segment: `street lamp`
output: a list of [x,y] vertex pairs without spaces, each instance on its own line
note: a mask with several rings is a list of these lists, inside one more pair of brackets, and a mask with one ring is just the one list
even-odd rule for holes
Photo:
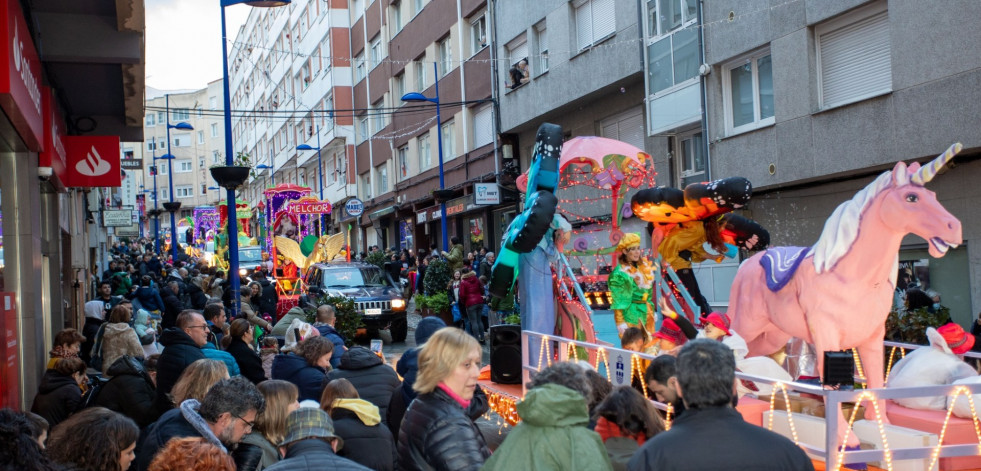
[[[320,201],[323,201],[324,197],[323,190],[324,192],[322,161],[321,156],[320,135],[319,124],[316,126],[317,146],[313,147],[307,144],[301,144],[296,147],[297,150],[317,150],[318,168],[319,192]],[[322,235],[325,231],[324,226],[324,217],[321,212],[320,219],[320,230]]]
[[154,183],[154,188],[153,192],[155,217],[154,233],[155,247],[155,251],[159,256],[161,247],[160,245],[159,228],[159,218],[160,214],[158,193],[157,186],[157,175],[159,172],[159,168],[156,164],[156,160],[169,160],[173,157],[169,154],[159,157],[155,156],[156,144],[155,142],[153,151]]
[[274,167],[270,165],[266,164],[261,164],[254,167],[257,169],[267,169],[271,172],[270,173],[271,186],[275,187],[274,171]]
[[[429,102],[435,104],[436,108],[437,130],[439,189],[445,191],[443,157],[442,132],[440,114],[440,101],[438,84],[439,80],[438,62],[434,62],[435,79],[435,97],[431,98],[425,96],[417,92],[413,92],[407,93],[400,98],[405,102]],[[440,198],[441,229],[442,237],[442,251],[448,251],[447,217],[445,200]]]
[[[193,126],[186,122],[180,122],[174,125],[170,124],[169,103],[169,94],[165,95],[166,117],[167,154],[163,158],[169,157],[168,168],[169,196],[169,201],[172,205],[174,201],[173,172],[172,163],[174,158],[170,151],[170,129],[189,130],[193,130]],[[172,262],[176,263],[178,256],[176,230],[176,224],[175,211],[169,211],[171,224],[171,248]]]
[[[232,130],[228,58],[225,8],[232,5],[245,4],[255,7],[278,7],[290,4],[290,0],[260,0],[256,1],[242,0],[220,0],[223,77],[223,106],[225,141],[225,151],[226,165],[232,166],[234,162]],[[228,276],[232,302],[231,317],[236,316],[240,309],[239,291],[240,291],[237,227],[236,200],[234,188],[227,188],[227,206],[230,213],[227,221],[229,269]]]

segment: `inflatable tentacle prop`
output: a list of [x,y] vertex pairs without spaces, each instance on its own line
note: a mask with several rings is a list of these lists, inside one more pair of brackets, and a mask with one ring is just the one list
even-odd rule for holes
[[562,130],[560,126],[544,122],[538,129],[534,151],[533,161],[528,173],[528,180],[525,205],[525,209],[509,226],[503,238],[501,249],[493,266],[488,289],[493,296],[505,297],[512,288],[518,273],[519,254],[529,252],[536,247],[548,230],[559,202],[554,194],[558,186],[559,176],[559,161],[562,145]]

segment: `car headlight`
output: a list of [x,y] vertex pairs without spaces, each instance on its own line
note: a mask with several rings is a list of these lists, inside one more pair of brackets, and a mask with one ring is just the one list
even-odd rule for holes
[[248,270],[245,268],[240,268],[239,272],[240,276],[245,276],[248,274]]
[[406,303],[404,299],[395,299],[391,301],[391,306],[393,310],[401,310],[405,309],[406,305]]

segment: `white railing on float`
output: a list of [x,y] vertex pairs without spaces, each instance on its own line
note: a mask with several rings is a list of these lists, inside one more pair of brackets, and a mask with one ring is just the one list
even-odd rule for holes
[[[865,403],[874,410],[880,436],[885,437],[883,417],[886,411],[879,411],[878,400],[934,396],[967,396],[974,416],[973,420],[979,443],[943,445],[943,437],[952,414],[947,412],[937,446],[892,449],[887,445],[881,450],[859,450],[845,451],[838,443],[839,414],[826,413],[826,432],[824,448],[801,443],[796,439],[792,411],[786,411],[795,442],[810,454],[824,460],[828,470],[839,470],[847,463],[884,462],[891,471],[893,460],[930,459],[928,470],[933,469],[941,457],[981,456],[981,426],[973,398],[974,394],[981,394],[981,384],[933,386],[885,389],[832,390],[810,384],[778,381],[774,379],[736,372],[736,378],[773,385],[771,412],[778,392],[782,392],[789,410],[788,392],[793,391],[824,397],[827,411],[837,411],[842,403],[850,402],[858,404]],[[630,385],[633,377],[638,374],[645,391],[646,386],[640,366],[643,360],[653,360],[652,355],[529,331],[521,331],[523,396],[525,392],[524,387],[541,365],[548,366],[555,362],[584,359],[615,386]],[[916,349],[924,346],[885,341],[885,346],[903,349]],[[865,417],[854,417],[854,413],[848,419],[849,434],[853,422]],[[652,401],[659,409],[668,411],[670,406],[656,401]],[[981,354],[970,352],[969,357],[981,358]],[[580,355],[579,349],[585,349],[585,355]],[[616,359],[611,370],[611,358]]]

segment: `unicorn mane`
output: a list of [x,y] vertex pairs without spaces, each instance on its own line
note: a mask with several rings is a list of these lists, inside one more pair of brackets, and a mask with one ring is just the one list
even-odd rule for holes
[[893,174],[891,170],[883,173],[849,200],[838,206],[826,222],[821,235],[816,244],[812,247],[813,259],[816,273],[820,274],[833,268],[842,257],[846,255],[857,238],[862,214],[867,207],[876,196],[885,189],[891,186],[893,182]]

